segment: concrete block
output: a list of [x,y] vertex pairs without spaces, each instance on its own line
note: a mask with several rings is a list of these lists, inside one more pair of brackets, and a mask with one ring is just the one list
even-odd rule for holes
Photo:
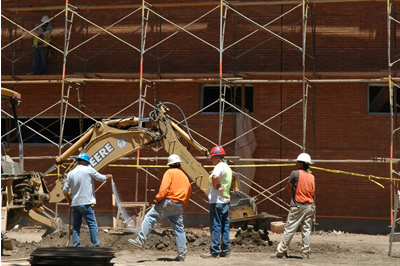
[[275,222],[271,222],[271,231],[274,233],[282,233],[284,232],[285,222],[281,221],[277,221]]

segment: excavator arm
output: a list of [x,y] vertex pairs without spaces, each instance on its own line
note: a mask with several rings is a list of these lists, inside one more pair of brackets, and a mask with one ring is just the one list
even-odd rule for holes
[[[23,172],[22,141],[20,145],[20,164],[8,160],[6,156],[2,156],[2,173],[1,177],[2,197],[2,232],[10,229],[15,225],[19,223],[22,217],[48,228],[48,233],[57,229],[61,222],[59,218],[53,219],[44,210],[44,204],[61,202],[64,198],[62,188],[66,174],[76,166],[75,162],[69,165],[64,174],[57,179],[51,191],[47,189],[45,178],[46,174],[54,169],[54,165],[62,165],[71,157],[80,152],[86,152],[90,157],[91,167],[99,171],[111,163],[123,157],[145,148],[152,144],[157,143],[163,147],[167,153],[180,155],[182,169],[204,193],[208,194],[209,174],[181,142],[182,137],[203,155],[208,156],[210,152],[192,138],[189,130],[187,133],[171,120],[167,114],[170,110],[160,102],[150,114],[149,118],[141,119],[134,117],[96,122],[79,140],[60,156],[56,158],[56,163],[44,174],[33,172]],[[230,210],[230,222],[233,227],[244,227],[248,225],[257,225],[271,217],[265,214],[257,214],[255,199],[240,191],[239,183],[236,178],[232,183],[232,191]],[[1,88],[2,98],[11,99],[11,103],[15,103],[20,100],[20,95],[13,91]],[[152,128],[146,128],[141,126],[143,122],[150,122]],[[15,105],[14,112],[17,121]],[[22,169],[16,172],[15,169]]]
[[[56,160],[56,164],[62,164],[71,156],[78,153],[78,151],[89,154],[91,166],[95,169],[99,171],[111,163],[123,157],[145,148],[154,143],[158,143],[165,149],[168,154],[177,154],[181,160],[181,167],[193,182],[206,194],[208,194],[209,174],[190,152],[187,148],[181,141],[182,138],[199,151],[205,156],[209,154],[208,150],[195,141],[192,137],[171,120],[167,114],[169,110],[164,104],[160,103],[156,107],[150,114],[149,118],[141,119],[133,117],[117,120],[99,121],[93,127],[89,129],[85,135],[60,156]],[[231,215],[230,220],[239,225],[257,223],[266,217],[257,215],[257,210],[254,197],[252,198],[240,191],[239,182],[234,180],[232,188],[233,191],[230,210]],[[64,199],[63,193],[61,192],[63,179],[59,179],[55,187],[50,194],[50,202],[59,202]],[[146,128],[140,126],[141,122],[150,122],[152,127]],[[75,161],[67,170],[67,172],[75,167]]]
[[[113,120],[98,122],[91,128],[87,132],[87,133],[65,152],[60,156],[56,158],[56,164],[61,164],[67,161],[69,157],[79,151],[89,154],[91,166],[98,171],[102,170],[106,166],[122,157],[127,156],[152,144],[157,142],[170,154],[174,153],[179,155],[182,161],[181,165],[183,169],[187,174],[199,187],[202,191],[207,192],[209,174],[180,141],[181,137],[187,140],[190,144],[196,148],[204,155],[208,156],[208,150],[190,138],[190,136],[171,120],[165,113],[169,110],[163,105],[159,105],[150,115],[150,117],[141,121],[137,117],[133,117],[120,120]],[[50,194],[50,202],[60,202],[64,198],[61,192],[62,184],[63,180],[58,180],[56,186]],[[151,129],[140,127],[139,122],[150,121],[152,125]],[[74,162],[67,171],[75,167]]]

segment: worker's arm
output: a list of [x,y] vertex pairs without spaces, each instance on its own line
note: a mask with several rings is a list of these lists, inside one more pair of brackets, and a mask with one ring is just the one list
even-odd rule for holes
[[50,24],[48,24],[45,31],[42,31],[41,35],[42,34],[44,36],[50,35],[52,31],[53,28],[52,27]]
[[65,198],[67,201],[70,206],[71,204],[71,200],[68,193],[63,193]]
[[290,188],[288,189],[292,192],[293,192],[292,187],[293,189],[293,185],[296,181],[297,178],[298,180],[299,175],[299,171],[295,170],[296,171],[292,171],[289,177],[288,184],[287,182],[286,189]]
[[212,185],[214,189],[219,190],[221,187],[221,185],[220,185],[218,176],[214,175],[212,177]]
[[46,31],[43,32],[43,36],[47,36],[51,34],[52,30],[52,27],[47,27]]
[[43,29],[42,31],[41,27],[39,27],[39,24],[36,24],[35,27],[35,29],[36,27],[35,32],[39,35],[43,34]]
[[69,177],[69,173],[68,175],[62,189],[63,193],[63,194],[65,198],[71,207],[71,199],[68,193],[68,191],[70,187],[69,181],[70,183]]
[[189,183],[188,191],[188,195],[186,199],[183,203],[183,210],[185,210],[189,202],[191,193],[191,186]]
[[222,177],[224,174],[224,170],[221,164],[217,164],[213,170],[213,171],[211,174],[211,185],[212,185],[214,189],[218,190],[222,190],[225,188],[221,186],[220,182],[219,182]]
[[172,182],[171,175],[171,174],[168,170],[164,175],[162,179],[162,181],[159,190],[158,194],[156,196],[156,201],[159,202],[165,198],[167,196],[169,188],[170,188]]
[[90,169],[89,173],[91,177],[100,182],[105,182],[103,181],[110,180],[112,176],[113,175],[108,174],[106,175],[104,175],[95,170],[94,168],[90,167]]

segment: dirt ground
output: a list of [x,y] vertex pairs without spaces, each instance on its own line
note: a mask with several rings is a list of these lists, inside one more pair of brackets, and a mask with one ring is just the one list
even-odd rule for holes
[[[299,233],[295,235],[290,246],[289,258],[280,259],[270,258],[283,234],[268,233],[270,244],[261,238],[259,232],[249,231],[241,231],[239,235],[236,230],[231,229],[232,245],[232,252],[230,258],[204,259],[199,256],[209,251],[209,228],[186,228],[188,248],[188,253],[185,262],[176,262],[171,260],[176,257],[175,242],[173,233],[170,229],[156,228],[143,249],[138,249],[127,242],[128,238],[134,238],[134,233],[130,232],[123,233],[101,228],[98,232],[102,247],[111,247],[116,250],[115,255],[111,262],[115,265],[188,265],[195,266],[214,265],[327,265],[400,265],[400,243],[393,243],[392,256],[388,257],[389,241],[389,235],[369,235],[351,234],[343,232],[313,232],[311,239],[311,252],[310,259],[301,259],[301,237]],[[5,252],[1,258],[2,265],[29,265],[28,259],[33,251],[39,247],[64,247],[68,242],[68,234],[66,229],[54,234],[42,237],[43,230],[36,227],[25,227],[15,232],[8,232],[7,236],[12,239],[14,250]],[[82,228],[81,239],[83,246],[90,246],[89,234],[87,228]]]

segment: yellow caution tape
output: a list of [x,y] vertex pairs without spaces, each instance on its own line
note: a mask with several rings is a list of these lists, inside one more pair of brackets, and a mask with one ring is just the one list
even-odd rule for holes
[[[254,165],[228,165],[233,168],[252,167],[281,167],[290,166],[294,166],[297,164],[256,164]],[[215,167],[213,166],[207,166],[210,167]]]
[[59,176],[59,177],[63,175],[59,174],[47,174],[44,176],[48,177],[46,176]]
[[110,167],[120,167],[137,168],[169,168],[169,166],[165,165],[128,165],[112,164],[107,165]]
[[338,170],[327,169],[313,166],[310,166],[310,168],[323,171],[340,174],[343,174],[355,176],[366,177],[372,182],[384,188],[384,186],[378,182],[374,180],[371,179],[374,179],[387,180],[400,181],[400,179],[392,178],[392,179],[385,177],[380,177],[372,175],[357,174],[355,173]]
[[[383,188],[384,188],[384,186],[378,182],[372,179],[399,181],[400,181],[400,179],[396,178],[378,177],[379,176],[369,175],[359,174],[351,172],[342,171],[342,170],[327,169],[314,166],[310,166],[311,170],[312,169],[329,172],[339,174],[343,174],[362,177],[366,177],[372,182],[378,185]],[[278,167],[295,166],[296,164],[291,163],[293,164],[263,164],[241,165],[231,165],[229,166],[233,168],[256,167]],[[130,165],[112,164],[107,165],[110,167],[116,167],[139,168],[169,168],[169,166],[165,165]],[[216,166],[213,165],[205,165],[202,167],[207,168],[211,168]],[[53,175],[49,174],[45,176],[51,176]],[[58,174],[53,174],[56,175]]]
[[[255,164],[253,165],[229,165],[230,167],[235,168],[254,167],[276,167],[291,166],[295,166],[295,164]],[[142,168],[169,168],[169,166],[165,165],[126,165],[114,164],[110,164],[107,166],[114,167],[123,167]],[[203,165],[204,168],[211,168],[216,167],[213,165]]]

